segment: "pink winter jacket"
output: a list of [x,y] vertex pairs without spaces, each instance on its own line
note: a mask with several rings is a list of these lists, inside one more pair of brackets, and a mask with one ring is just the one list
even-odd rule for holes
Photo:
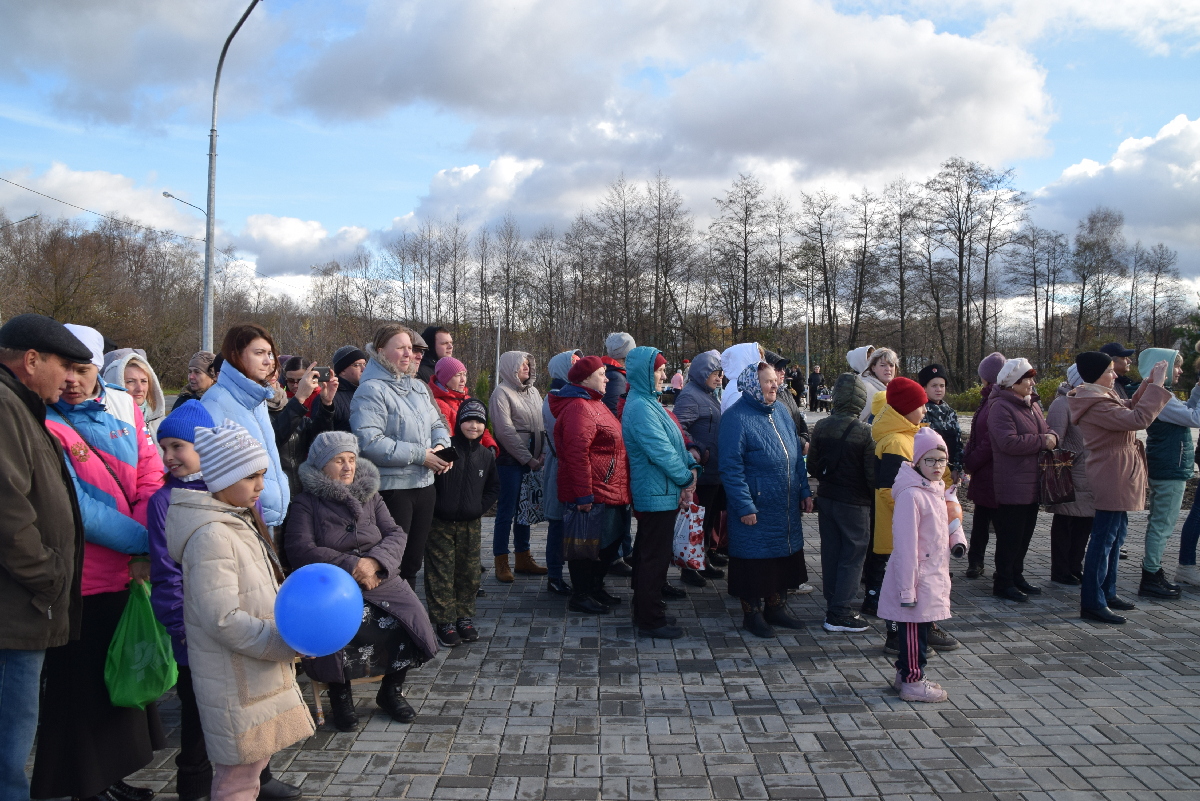
[[[957,503],[941,480],[930,482],[919,474],[907,461],[901,466],[892,489],[894,502],[893,525],[893,549],[881,589],[878,614],[880,618],[902,622],[933,622],[951,617],[949,562],[951,549],[957,544],[967,544],[961,526],[951,535],[948,529],[947,500]],[[916,607],[900,606],[915,601]]]

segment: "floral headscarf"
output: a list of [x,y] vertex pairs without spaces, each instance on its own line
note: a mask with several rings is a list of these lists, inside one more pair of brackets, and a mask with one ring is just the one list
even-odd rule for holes
[[753,398],[761,404],[768,407],[773,404],[766,403],[758,377],[758,372],[760,364],[757,361],[746,366],[746,367],[738,377],[737,382],[737,387],[740,392]]

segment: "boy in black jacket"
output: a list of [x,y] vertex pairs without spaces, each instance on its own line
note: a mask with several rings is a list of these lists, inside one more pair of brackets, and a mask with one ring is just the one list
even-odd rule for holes
[[435,477],[436,498],[433,522],[425,552],[425,589],[430,616],[441,645],[448,647],[477,640],[479,636],[472,622],[480,580],[481,516],[498,499],[499,483],[493,453],[479,442],[486,429],[487,407],[478,399],[468,398],[459,407],[451,444],[457,455],[451,470]]
[[866,387],[860,378],[852,373],[844,373],[838,377],[832,392],[832,415],[815,424],[807,461],[808,473],[818,481],[816,502],[821,543],[822,576],[827,612],[824,629],[833,632],[864,632],[870,625],[850,607],[859,587],[871,531],[871,512],[874,502],[873,476],[874,470],[874,445],[870,426],[858,420],[867,398]]

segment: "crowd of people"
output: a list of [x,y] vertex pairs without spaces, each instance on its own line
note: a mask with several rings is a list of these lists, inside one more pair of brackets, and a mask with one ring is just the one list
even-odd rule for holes
[[[376,705],[401,724],[416,717],[403,692],[407,676],[438,653],[481,638],[473,620],[482,587],[481,517],[495,506],[491,567],[498,582],[540,575],[574,615],[608,615],[625,601],[606,580],[627,578],[637,635],[670,639],[684,634],[666,603],[687,593],[668,579],[673,563],[690,587],[721,580],[741,605],[745,632],[764,639],[805,625],[788,608],[788,594],[813,592],[805,559],[803,515],[817,513],[826,632],[868,633],[870,616],[884,620],[884,651],[896,656],[894,687],[909,702],[942,702],[948,693],[925,675],[927,650],[957,649],[957,639],[937,624],[951,617],[951,557],[966,557],[966,579],[982,578],[989,531],[995,534],[993,595],[1019,604],[1042,591],[1025,573],[1047,451],[1071,451],[1074,498],[1052,507],[1050,581],[1080,587],[1082,618],[1117,625],[1134,605],[1116,592],[1129,511],[1150,508],[1139,596],[1171,599],[1182,593],[1161,565],[1195,458],[1191,429],[1200,425],[1200,394],[1185,403],[1172,393],[1184,360],[1177,351],[1149,347],[1139,355],[1137,386],[1128,375],[1134,353],[1115,343],[1077,356],[1046,415],[1029,361],[993,353],[979,364],[983,400],[964,443],[958,415],[945,400],[950,375],[934,363],[907,379],[894,350],[863,345],[846,354],[849,373],[805,375],[756,342],[695,354],[668,379],[668,358],[621,331],[607,336],[602,357],[571,349],[548,359],[549,391],[541,396],[535,356],[518,350],[504,353],[488,404],[474,398],[448,329],[382,325],[369,343],[340,347],[324,367],[299,355],[280,354],[269,331],[252,323],[227,330],[219,353],[198,352],[188,364],[188,384],[168,413],[164,391],[143,350],[111,348],[98,330],[26,313],[0,326],[0,606],[0,731],[0,797],[148,801],[154,793],[124,782],[166,744],[156,706],[115,706],[106,685],[106,657],[135,583],[149,582],[153,612],[172,640],[181,713],[177,784],[180,799],[298,798],[301,791],[271,776],[269,757],[316,731],[296,681],[296,653],[279,634],[272,605],[287,574],[309,564],[335,565],[350,574],[364,592],[361,626],[337,653],[299,659],[304,673],[327,687],[333,726],[344,732],[359,727],[351,682],[379,678]],[[1184,526],[1176,581],[1200,585],[1196,556],[1200,519],[1193,509]],[[531,553],[530,528],[547,520],[544,566]],[[975,510],[968,538],[958,494],[964,483]],[[811,430],[800,406],[830,410]],[[24,769],[36,738],[32,784]],[[415,591],[423,570],[424,604]]]

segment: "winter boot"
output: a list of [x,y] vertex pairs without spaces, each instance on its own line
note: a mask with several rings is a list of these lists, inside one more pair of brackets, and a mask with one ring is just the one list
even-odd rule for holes
[[507,554],[495,556],[495,574],[498,581],[505,583],[512,583],[515,579],[512,571],[509,566],[509,559]]
[[706,579],[697,570],[689,568],[682,568],[680,571],[680,579],[683,583],[700,588],[706,587],[707,583]]
[[776,594],[767,599],[763,615],[764,620],[769,624],[789,629],[804,629],[805,625],[798,619],[791,614],[786,603]]
[[1175,599],[1180,597],[1181,589],[1178,585],[1170,583],[1166,578],[1164,570],[1161,568],[1153,574],[1142,569],[1142,576],[1138,592],[1138,596],[1168,599]]
[[774,638],[778,635],[769,623],[765,620],[761,601],[757,599],[753,602],[741,601],[742,608],[744,613],[743,626],[750,633],[761,638]]
[[330,718],[334,727],[343,732],[357,731],[359,722],[355,709],[350,682],[345,683],[328,685],[328,695],[331,709]]
[[402,692],[405,670],[397,673],[388,674],[384,676],[381,686],[376,698],[376,703],[396,721],[402,723],[410,723],[415,717],[415,711],[403,696]]
[[529,550],[515,553],[515,563],[514,572],[521,574],[536,575],[544,575],[548,573],[548,568],[538,565],[534,560]]

